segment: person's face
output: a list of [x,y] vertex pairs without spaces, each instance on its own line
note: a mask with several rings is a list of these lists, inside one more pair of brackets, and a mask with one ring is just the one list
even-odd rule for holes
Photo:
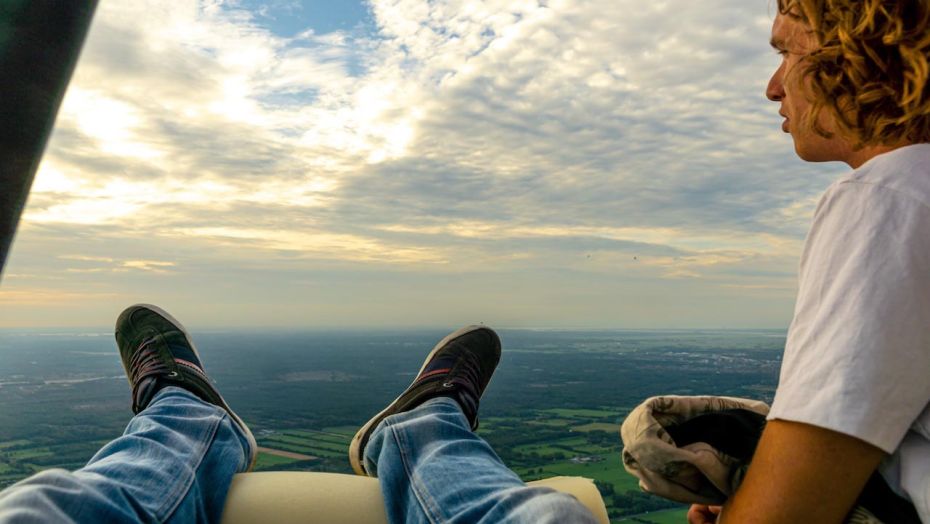
[[[811,126],[805,123],[805,115],[811,105],[809,101],[810,83],[805,77],[804,55],[817,47],[816,38],[807,26],[798,19],[779,13],[776,17],[772,29],[771,44],[782,57],[781,64],[771,78],[766,91],[766,96],[771,100],[780,103],[779,114],[785,118],[782,127],[783,131],[791,134],[797,155],[806,161],[819,162],[840,160],[845,162],[850,151],[849,144],[835,133],[833,138],[825,138],[816,133]],[[828,131],[835,131],[836,126],[828,111],[821,111],[819,121],[820,126]]]

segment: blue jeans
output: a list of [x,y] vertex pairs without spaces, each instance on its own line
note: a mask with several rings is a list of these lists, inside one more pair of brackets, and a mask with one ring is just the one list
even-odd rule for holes
[[[123,435],[100,450],[85,467],[77,471],[47,470],[0,492],[0,522],[219,522],[233,475],[247,468],[247,442],[224,410],[204,402],[184,390],[169,386],[158,393],[149,406],[131,421]],[[591,513],[573,497],[547,488],[529,488],[501,462],[489,445],[472,432],[457,403],[447,398],[435,398],[410,411],[384,419],[366,448],[367,470],[377,471],[391,523],[421,523],[594,523]]]
[[570,495],[540,487],[532,488],[523,483],[517,475],[507,468],[489,445],[474,433],[455,400],[439,397],[428,401],[413,410],[386,418],[376,429],[365,449],[366,470],[377,474],[384,497],[390,523],[528,523],[596,523],[595,519],[588,509]]
[[247,467],[247,441],[224,410],[204,402],[182,388],[166,387],[158,393],[148,407],[131,420],[123,435],[105,446],[80,470],[73,472],[56,469],[45,471],[12,486],[0,493],[0,522],[192,522],[219,522],[232,476]]

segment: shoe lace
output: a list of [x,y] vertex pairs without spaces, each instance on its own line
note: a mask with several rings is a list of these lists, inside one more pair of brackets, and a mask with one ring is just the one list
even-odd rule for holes
[[130,382],[135,387],[146,378],[155,375],[160,375],[168,373],[170,369],[160,357],[157,350],[156,341],[154,336],[143,341],[139,346],[131,358],[129,365]]
[[461,378],[458,382],[468,387],[469,392],[479,397],[479,392],[481,380],[481,368],[479,358],[469,351],[463,355],[462,363],[459,369]]
[[460,404],[471,424],[473,429],[477,429],[478,425],[478,420],[477,416],[481,392],[481,363],[478,357],[471,352],[467,352],[463,356],[457,375],[452,381],[460,386],[457,396]]

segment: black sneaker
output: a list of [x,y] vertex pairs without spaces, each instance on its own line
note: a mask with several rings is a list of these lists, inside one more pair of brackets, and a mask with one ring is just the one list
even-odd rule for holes
[[180,322],[163,310],[155,306],[144,304],[137,304],[126,309],[117,319],[115,334],[123,366],[132,389],[132,410],[135,415],[145,409],[159,390],[166,386],[175,386],[185,389],[207,402],[223,408],[245,435],[249,443],[249,469],[253,468],[257,455],[257,445],[251,432],[244,422],[231,410],[204,371],[199,355],[189,335]]
[[478,428],[478,411],[479,401],[488,384],[500,358],[501,344],[497,334],[489,328],[481,326],[469,326],[452,333],[439,342],[429,354],[412,384],[397,398],[383,410],[367,422],[355,435],[350,445],[349,458],[354,472],[359,475],[368,475],[364,465],[364,451],[371,434],[382,420],[391,415],[411,410],[429,399],[442,396],[451,397],[459,403],[473,430]]

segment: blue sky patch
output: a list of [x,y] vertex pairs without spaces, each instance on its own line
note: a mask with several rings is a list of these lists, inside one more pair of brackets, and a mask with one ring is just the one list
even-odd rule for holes
[[319,35],[335,31],[372,30],[375,26],[366,0],[242,0],[236,5],[253,12],[258,23],[269,28],[275,34],[284,37],[291,37],[310,28]]

